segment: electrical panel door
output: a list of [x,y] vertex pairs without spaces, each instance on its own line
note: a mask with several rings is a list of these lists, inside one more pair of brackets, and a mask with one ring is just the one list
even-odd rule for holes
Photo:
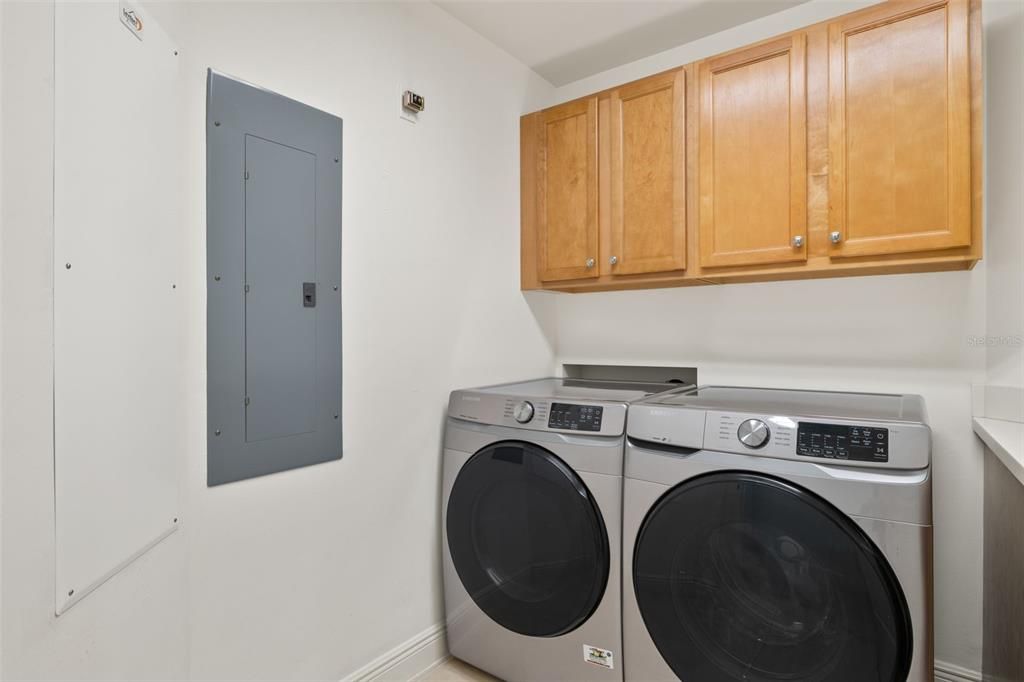
[[341,173],[342,121],[335,116],[211,71],[208,81],[207,162],[208,246],[208,484],[214,485],[341,458]]
[[245,318],[246,442],[290,436],[315,431],[316,306],[304,304],[305,283],[315,286],[316,272],[315,225],[315,155],[247,134],[246,142],[245,227]]

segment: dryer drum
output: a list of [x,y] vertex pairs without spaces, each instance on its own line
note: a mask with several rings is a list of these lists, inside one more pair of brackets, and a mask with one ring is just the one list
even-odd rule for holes
[[452,562],[466,591],[481,610],[500,625],[519,634],[550,638],[570,632],[586,621],[601,601],[608,579],[610,557],[607,533],[600,511],[585,484],[562,460],[542,447],[520,441],[504,441],[482,448],[462,466],[452,488],[448,503],[446,529]]
[[773,682],[787,680],[807,682],[904,682],[910,669],[913,640],[907,603],[894,573],[881,552],[853,520],[816,495],[791,483],[758,472],[726,471],[697,476],[672,488],[652,507],[641,527],[634,553],[634,589],[644,623],[663,658],[681,680]]

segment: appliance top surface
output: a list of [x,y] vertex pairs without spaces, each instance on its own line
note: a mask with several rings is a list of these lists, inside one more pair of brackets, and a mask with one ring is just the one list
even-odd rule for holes
[[645,400],[645,404],[675,406],[703,410],[714,410],[808,417],[926,423],[926,418],[923,399],[916,395],[882,394],[718,386],[704,386],[694,389],[684,389],[663,395],[657,395]]
[[660,393],[681,387],[677,384],[650,383],[623,381],[595,380],[561,377],[552,377],[515,383],[505,384],[468,390],[473,392],[486,393],[518,398],[534,398],[558,400],[578,400],[629,403]]

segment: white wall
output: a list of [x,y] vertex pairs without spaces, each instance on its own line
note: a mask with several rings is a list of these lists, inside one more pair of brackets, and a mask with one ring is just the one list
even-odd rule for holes
[[[0,4],[0,224],[4,222],[3,177],[4,166],[3,159],[4,146],[3,131],[4,81],[2,59],[3,28],[5,21],[5,10]],[[3,412],[3,354],[2,313],[0,313],[0,416]],[[3,509],[0,503],[0,585],[2,585],[3,567]],[[0,671],[3,671],[3,659],[4,645],[2,623],[2,617],[0,617]],[[3,439],[0,433],[0,499],[2,499],[2,485]],[[3,259],[0,255],[0,309],[2,309],[3,293]],[[0,254],[3,252],[3,232],[0,228]],[[2,589],[0,589],[0,615],[3,611],[3,600]]]
[[1024,173],[1024,2],[1003,1],[986,3],[986,120],[987,153],[986,157],[987,277],[987,344],[987,383],[992,385],[1024,387],[1024,194],[1021,190]]
[[[981,665],[982,571],[982,449],[971,429],[971,384],[984,382],[986,369],[985,345],[972,345],[969,338],[986,334],[986,260],[969,272],[944,273],[715,286],[557,296],[555,347],[559,362],[605,362],[698,365],[701,382],[768,386],[919,393],[925,397],[933,430],[936,620],[936,658],[977,672]],[[548,104],[557,103],[836,16],[869,3],[815,1],[556,89]],[[1020,137],[1020,25],[993,19],[1018,3],[985,0],[985,26],[991,40],[1002,34],[998,55],[990,49],[988,71],[989,149]],[[1002,210],[1001,234],[986,246],[987,258],[1001,263],[1000,271],[1019,280],[1022,262],[1019,248],[991,256],[1011,240],[1020,243],[1020,143],[989,156],[989,222]],[[989,308],[1015,305],[1002,297],[989,298]],[[529,294],[530,302],[546,300],[541,295]]]
[[[537,106],[549,88],[532,73],[430,4],[255,4],[190,3],[183,43],[191,95],[188,103],[190,167],[195,171],[188,229],[195,237],[193,277],[197,305],[193,336],[192,452],[188,476],[191,610],[191,676],[198,678],[335,678],[440,620],[438,487],[442,420],[450,388],[549,373],[553,352],[542,328],[545,310],[530,311],[514,286],[518,273],[518,111]],[[341,116],[345,126],[343,221],[344,460],[211,490],[204,487],[203,269],[204,72],[207,65]],[[428,107],[415,126],[398,118],[401,88],[412,88],[425,95]]]
[[[442,422],[449,389],[539,375],[552,371],[554,329],[548,305],[527,305],[518,291],[518,112],[538,107],[551,88],[530,71],[430,4],[229,3],[158,6],[152,9],[182,47],[189,93],[182,105],[188,132],[181,144],[188,170],[189,277],[180,287],[192,302],[188,338],[188,448],[182,455],[184,502],[182,529],[58,619],[53,616],[52,319],[52,6],[3,4],[3,194],[17,199],[3,204],[2,303],[2,590],[3,678],[337,679],[442,619],[439,586],[439,470]],[[345,122],[343,259],[345,456],[338,462],[210,489],[205,487],[205,325],[204,84],[208,65],[342,116]],[[413,87],[427,96],[427,110],[415,126],[398,119],[400,87]],[[96,8],[117,20],[113,2]]]

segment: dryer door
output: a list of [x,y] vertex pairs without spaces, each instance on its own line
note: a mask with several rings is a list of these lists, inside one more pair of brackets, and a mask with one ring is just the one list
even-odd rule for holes
[[912,649],[911,621],[904,595],[887,560],[854,521],[813,493],[779,479],[757,473],[728,471],[698,476],[671,489],[653,506],[640,528],[633,559],[634,587],[642,617],[655,645],[675,674],[683,680],[773,682],[784,680],[818,681],[903,682],[909,672]]
[[551,452],[530,443],[506,440],[481,449],[462,467],[452,487],[447,507],[447,530],[450,555],[463,586],[479,608],[500,625],[523,635],[548,637],[562,635],[581,625],[594,612],[605,590],[609,569],[609,546],[603,519],[589,490],[575,472]]

